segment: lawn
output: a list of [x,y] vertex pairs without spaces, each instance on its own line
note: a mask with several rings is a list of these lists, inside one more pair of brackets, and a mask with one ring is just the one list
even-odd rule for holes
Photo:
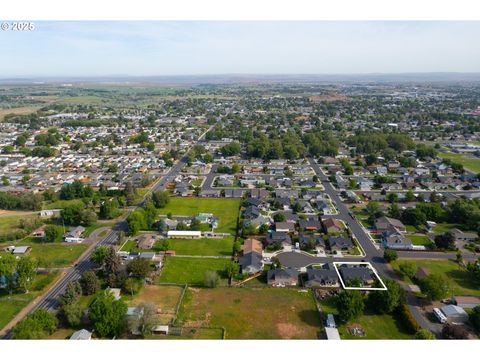
[[171,213],[172,215],[183,216],[191,216],[196,215],[199,213],[211,213],[219,219],[219,227],[215,230],[218,232],[228,232],[234,234],[236,231],[237,221],[240,204],[240,199],[221,199],[199,198],[171,198],[167,206],[159,210],[159,214],[166,214]]
[[475,173],[479,173],[480,171],[480,160],[479,158],[475,158],[474,156],[470,154],[453,153],[447,152],[449,153],[439,153],[439,157],[447,159],[451,159],[453,161],[461,164],[467,169]]
[[412,242],[413,245],[428,246],[432,244],[432,242],[427,236],[423,235],[407,235],[407,239],[408,237]]
[[241,288],[227,288],[203,289],[189,288],[184,299],[179,316],[179,321],[185,327],[225,327],[227,339],[317,339],[321,324],[320,317],[315,305],[313,297],[310,291],[306,292],[296,289],[289,289],[267,288],[263,289]]
[[406,260],[402,259],[394,262],[392,265],[395,270],[399,271],[399,264],[403,262],[413,262],[418,267],[424,267],[430,270],[430,274],[438,273],[442,274],[448,279],[451,290],[451,294],[448,296],[459,295],[467,295],[480,296],[480,287],[467,271],[462,268],[456,263],[450,260]]
[[[336,320],[338,330],[342,339],[411,339],[414,337],[406,331],[401,323],[393,316],[388,314],[380,315],[367,313],[367,311],[357,319],[347,324],[341,324],[337,317],[338,312],[334,304],[333,298],[320,301],[322,311],[325,315],[330,313],[334,315]],[[358,337],[351,335],[346,328],[354,324],[359,325],[365,332],[365,337]]]
[[52,209],[62,209],[66,207],[67,206],[78,204],[84,205],[83,201],[79,199],[73,199],[71,200],[59,200],[52,202],[45,202],[42,207],[42,208],[47,210]]
[[226,279],[222,276],[226,266],[232,260],[222,259],[187,258],[175,257],[169,257],[165,259],[165,264],[162,270],[159,278],[159,282],[164,283],[172,283],[198,285],[203,286],[205,274],[208,271],[217,271],[220,275],[221,279],[220,283],[226,283]]
[[46,267],[55,268],[69,266],[89,247],[84,244],[48,243],[40,244],[33,242],[23,240],[15,245],[28,246],[33,247],[27,256],[37,259],[40,267]]
[[459,226],[457,224],[443,223],[437,223],[437,224],[433,226],[433,232],[436,234],[447,232],[452,229]]
[[38,215],[28,215],[20,214],[18,215],[14,215],[0,216],[0,234],[4,234],[12,232],[20,229],[20,221],[23,219],[28,219],[39,218]]
[[9,295],[5,290],[0,290],[0,329],[2,329],[8,322],[12,320],[14,316],[22,310],[28,303],[41,294],[44,289],[55,279],[58,274],[56,271],[48,274],[37,274],[28,294],[21,293]]
[[[233,236],[219,239],[215,238],[189,239],[169,239],[168,241],[170,245],[168,250],[175,250],[177,255],[192,255],[215,256],[231,256],[233,251]],[[156,244],[154,248],[158,252],[163,241],[164,240],[159,240]]]

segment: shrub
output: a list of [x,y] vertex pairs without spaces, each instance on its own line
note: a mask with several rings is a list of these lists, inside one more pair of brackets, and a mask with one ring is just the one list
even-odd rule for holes
[[410,333],[417,333],[417,332],[422,329],[411,313],[410,310],[406,304],[404,304],[399,307],[398,311],[398,315]]

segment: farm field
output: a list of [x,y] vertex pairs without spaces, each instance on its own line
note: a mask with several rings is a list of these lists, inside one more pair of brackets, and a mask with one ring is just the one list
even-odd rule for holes
[[165,258],[165,264],[161,272],[159,279],[159,283],[172,283],[196,285],[203,286],[205,274],[208,271],[215,271],[219,273],[220,277],[220,283],[226,283],[226,279],[222,275],[227,264],[231,262],[231,260],[223,259],[188,258],[174,257]]
[[226,339],[317,339],[321,324],[320,318],[311,292],[302,292],[297,289],[280,289],[268,288],[262,289],[232,288],[200,289],[188,288],[179,315],[179,319],[185,327],[201,327],[199,326],[224,327],[226,331]]
[[69,266],[86,250],[88,246],[84,244],[49,243],[40,244],[26,239],[15,244],[19,246],[31,246],[32,248],[28,255],[38,260],[39,267],[55,268]]
[[475,173],[479,173],[480,171],[480,160],[479,158],[475,158],[474,156],[475,155],[455,153],[446,152],[442,153],[439,153],[439,157],[445,158],[461,164],[468,170],[469,170]]
[[5,116],[10,114],[21,115],[25,115],[30,114],[35,112],[41,108],[41,106],[24,106],[26,107],[6,108],[1,108],[0,111],[0,121],[4,119]]
[[480,287],[470,275],[467,271],[462,268],[455,262],[448,260],[405,260],[398,260],[392,263],[393,268],[397,271],[399,271],[399,265],[403,262],[413,262],[418,267],[423,267],[428,269],[431,274],[441,274],[445,276],[449,282],[451,290],[451,295],[467,295],[480,296]]
[[[333,314],[337,322],[337,326],[341,339],[411,339],[414,337],[406,331],[403,326],[393,315],[385,314],[383,315],[371,314],[366,311],[366,315],[362,315],[350,323],[344,324],[340,324],[337,317],[338,312],[333,302],[332,298],[320,301],[323,314]],[[349,334],[348,327],[354,325],[359,325],[365,332],[365,337],[359,337]]]
[[240,199],[220,199],[198,198],[179,198],[173,197],[167,205],[159,210],[159,213],[164,215],[170,213],[173,215],[182,216],[192,216],[201,213],[211,213],[219,219],[219,227],[214,231],[221,232],[227,232],[235,235],[240,204]]

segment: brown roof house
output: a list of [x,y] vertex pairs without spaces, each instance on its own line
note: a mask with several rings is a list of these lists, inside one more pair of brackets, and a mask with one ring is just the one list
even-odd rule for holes
[[344,230],[344,226],[342,222],[340,220],[332,218],[328,218],[323,220],[323,225],[325,229],[326,232],[330,234],[333,233],[339,233],[343,231]]
[[405,225],[399,220],[393,218],[385,217],[387,216],[383,216],[375,220],[375,228],[376,228],[378,232],[382,232],[387,231],[393,232],[395,229],[401,232],[405,232],[406,230]]
[[154,234],[144,234],[137,238],[137,244],[138,248],[144,250],[148,250],[152,249],[156,241],[157,240],[161,238]]
[[245,254],[253,251],[261,254],[262,252],[262,243],[258,240],[253,238],[249,238],[245,240],[245,241],[241,248],[242,248],[243,253]]

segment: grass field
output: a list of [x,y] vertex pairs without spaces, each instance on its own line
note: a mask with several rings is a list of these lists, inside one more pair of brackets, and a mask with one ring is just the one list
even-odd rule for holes
[[0,216],[0,234],[4,234],[12,232],[16,230],[20,229],[20,221],[23,219],[27,219],[38,218],[38,215],[11,215],[13,216],[7,215],[9,216]]
[[32,300],[42,293],[43,290],[55,279],[58,274],[56,271],[49,274],[37,274],[30,290],[29,294],[14,294],[10,295],[3,290],[0,290],[0,329],[1,329]]
[[0,109],[0,121],[4,120],[5,115],[11,114],[20,115],[24,115],[28,114],[33,113],[40,109],[40,106],[25,106],[27,107],[8,108],[4,108]]
[[31,246],[32,248],[28,255],[38,260],[39,267],[46,267],[53,268],[69,266],[86,250],[88,246],[84,244],[48,243],[41,244],[27,240],[22,240],[15,245],[24,246]]
[[226,284],[226,279],[222,277],[224,271],[226,266],[231,260],[223,259],[213,259],[191,258],[169,257],[165,259],[165,264],[162,270],[159,278],[159,282],[164,283],[172,283],[196,285],[202,286],[204,283],[204,276],[207,271],[217,271],[221,277],[220,282]]
[[427,236],[423,235],[407,235],[407,239],[408,237],[412,242],[413,245],[417,245],[428,246],[432,244],[432,242]]
[[178,319],[186,326],[198,327],[202,326],[219,327],[226,328],[226,339],[317,339],[321,324],[320,319],[312,294],[308,292],[301,292],[296,289],[280,289],[268,288],[262,289],[240,288],[229,288],[201,289],[189,288],[185,296]]
[[169,204],[165,207],[159,210],[159,214],[166,214],[171,213],[172,215],[187,216],[197,215],[199,213],[211,213],[219,219],[219,227],[215,230],[218,232],[228,232],[234,234],[236,231],[237,220],[239,211],[240,201],[239,199],[220,199],[198,198],[171,198]]
[[83,201],[79,199],[74,199],[70,200],[59,200],[52,202],[45,202],[42,207],[42,208],[46,210],[55,209],[62,209],[70,205],[79,204],[84,205]]
[[402,259],[394,262],[392,265],[395,270],[399,271],[399,265],[403,262],[413,262],[418,267],[424,267],[430,270],[430,274],[436,273],[443,274],[448,279],[451,291],[451,296],[456,295],[469,295],[480,296],[480,284],[476,283],[470,274],[456,263],[449,260],[406,260]]
[[437,223],[437,224],[433,226],[433,232],[436,234],[447,232],[452,229],[459,226],[457,224],[443,223]]
[[[169,250],[175,250],[178,255],[192,255],[215,256],[228,256],[232,255],[233,249],[233,236],[220,239],[205,238],[199,239],[169,239],[168,241],[170,245]],[[158,251],[160,246],[163,241],[161,240],[156,245],[154,249]]]
[[463,165],[465,169],[467,169],[475,173],[479,173],[480,171],[480,160],[479,158],[475,158],[474,155],[457,153],[443,152],[445,153],[439,153],[439,157],[452,160],[453,161],[459,163]]
[[[321,306],[323,314],[328,314],[330,313],[334,315],[337,323],[338,330],[342,339],[411,339],[414,337],[406,331],[403,326],[394,316],[386,314],[385,315],[369,314],[368,312],[350,323],[344,324],[340,324],[337,316],[338,312],[335,306],[332,298],[321,301]],[[357,323],[365,332],[365,337],[358,337],[351,335],[348,331],[346,327]]]

